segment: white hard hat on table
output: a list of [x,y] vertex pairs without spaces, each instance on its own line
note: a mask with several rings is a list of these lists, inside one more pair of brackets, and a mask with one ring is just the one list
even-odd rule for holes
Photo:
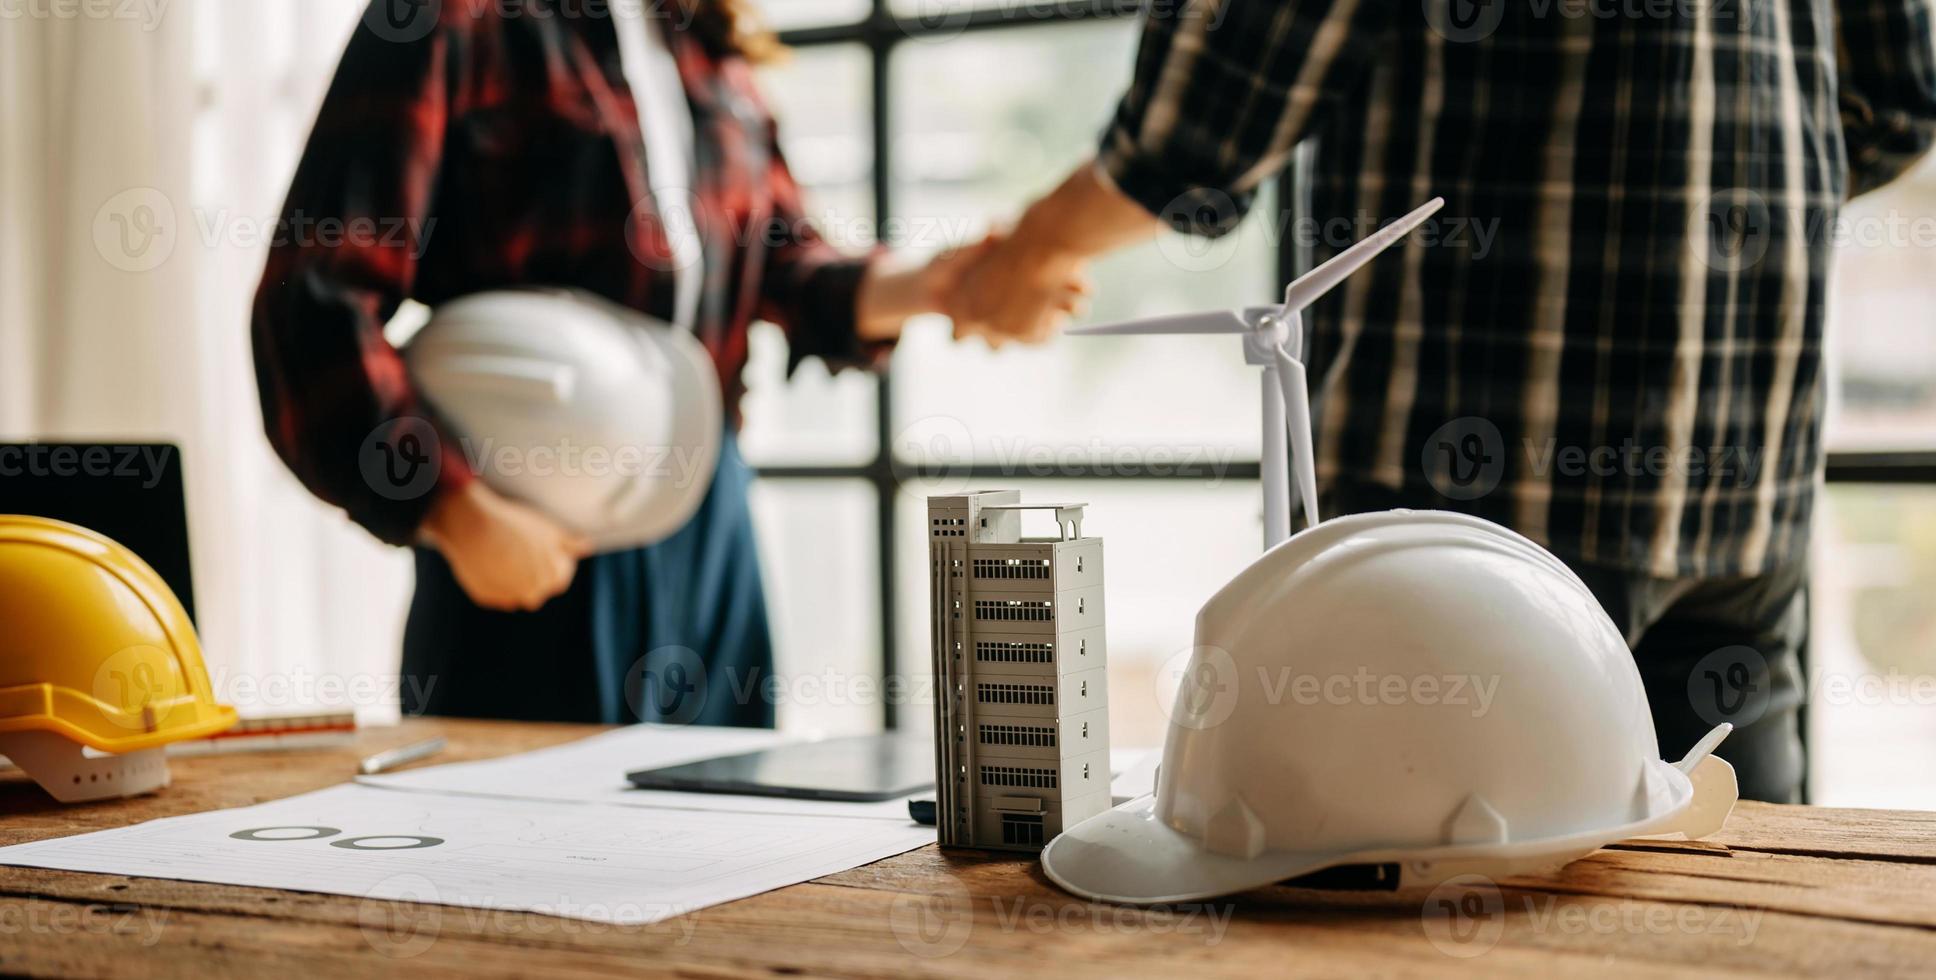
[[1728,729],[1718,727],[1678,765],[1661,761],[1643,685],[1624,640],[1585,585],[1554,556],[1506,528],[1462,514],[1401,510],[1332,519],[1265,553],[1205,604],[1172,716],[1155,792],[1068,829],[1043,851],[1044,870],[1053,881],[1086,898],[1141,904],[1197,900],[1265,885],[1340,864],[1398,864],[1401,885],[1430,884],[1468,873],[1502,875],[1554,868],[1617,839],[1677,833],[1696,838],[1718,829],[1736,798],[1732,767],[1708,754]]

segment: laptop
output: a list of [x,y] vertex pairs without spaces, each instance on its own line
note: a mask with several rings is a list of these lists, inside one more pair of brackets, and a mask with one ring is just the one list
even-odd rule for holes
[[185,493],[180,448],[170,443],[40,443],[0,443],[0,514],[18,514],[55,519],[79,525],[115,540],[151,565],[172,590],[193,622],[195,614]]

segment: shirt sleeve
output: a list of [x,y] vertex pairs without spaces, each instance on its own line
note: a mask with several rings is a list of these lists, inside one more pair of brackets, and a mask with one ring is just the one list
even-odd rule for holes
[[818,233],[806,216],[801,194],[780,150],[776,125],[769,115],[766,124],[766,179],[774,211],[768,222],[757,315],[781,327],[789,341],[788,375],[808,357],[819,357],[833,370],[849,367],[878,368],[884,365],[895,344],[890,340],[863,341],[856,333],[856,302],[859,286],[874,256],[845,256]]
[[1849,193],[1851,197],[1879,188],[1909,170],[1936,143],[1936,24],[1930,0],[1839,0],[1837,5],[1839,101],[1849,166]]
[[1096,166],[1123,193],[1178,230],[1215,237],[1233,229],[1252,206],[1259,186],[1287,163],[1298,141],[1311,132],[1370,68],[1391,22],[1391,0],[1183,0],[1149,4],[1133,79],[1101,141]]
[[435,499],[472,478],[459,446],[416,393],[399,352],[384,338],[383,327],[412,289],[422,248],[433,230],[429,217],[448,114],[452,43],[441,28],[416,41],[397,41],[359,26],[346,49],[294,175],[253,305],[251,332],[264,427],[277,453],[307,488],[388,543],[408,544]]

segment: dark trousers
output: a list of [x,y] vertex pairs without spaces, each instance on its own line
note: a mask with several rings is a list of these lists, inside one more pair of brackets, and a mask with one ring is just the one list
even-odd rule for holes
[[581,562],[570,588],[535,612],[492,612],[469,602],[440,553],[424,548],[416,552],[417,585],[403,637],[404,709],[406,713],[542,721],[625,723],[640,721],[772,727],[775,713],[766,686],[773,668],[772,645],[747,497],[752,474],[729,437],[707,498],[690,522],[670,538],[648,547],[598,555]]
[[[1808,629],[1808,570],[1805,562],[1796,562],[1759,575],[1705,579],[1661,578],[1632,570],[1578,561],[1562,554],[1562,558],[1581,577],[1627,640],[1643,681],[1663,758],[1677,760],[1715,725],[1726,722],[1736,726],[1717,753],[1736,768],[1741,798],[1775,802],[1802,802],[1806,771],[1800,716]],[[1432,508],[1434,500],[1412,499],[1385,487],[1341,484],[1327,490],[1325,515],[1357,513],[1402,507]]]

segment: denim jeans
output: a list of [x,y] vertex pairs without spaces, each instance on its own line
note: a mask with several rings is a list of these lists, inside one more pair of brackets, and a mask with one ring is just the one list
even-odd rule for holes
[[501,612],[478,608],[462,591],[442,556],[429,548],[416,551],[417,585],[405,629],[403,661],[405,713],[542,721],[625,723],[640,721],[772,727],[775,707],[765,695],[773,664],[772,643],[747,495],[752,475],[729,435],[707,498],[688,524],[666,540],[644,548],[596,555],[581,562],[570,588],[534,612]]

